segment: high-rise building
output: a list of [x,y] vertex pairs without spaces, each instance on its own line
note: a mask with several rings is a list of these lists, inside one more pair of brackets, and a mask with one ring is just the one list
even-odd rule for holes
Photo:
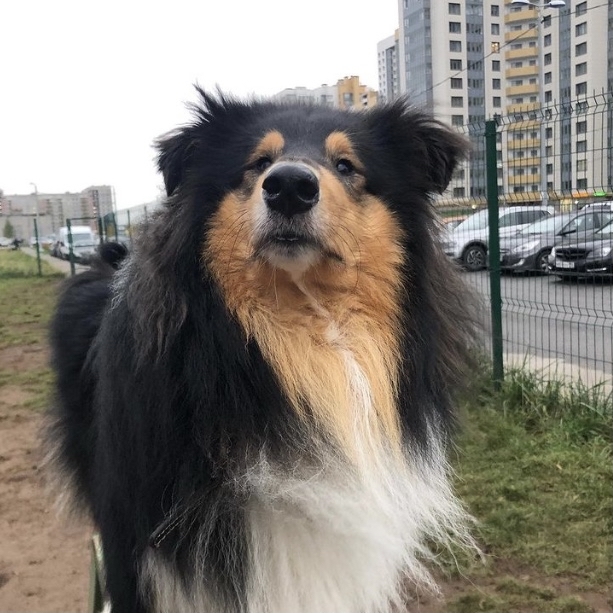
[[[440,119],[454,126],[474,126],[469,131],[473,146],[471,164],[457,172],[448,192],[455,197],[485,197],[483,122],[497,115],[504,115],[504,135],[499,140],[499,191],[521,202],[586,198],[611,190],[612,179],[613,107],[613,3],[566,2],[565,6],[508,0],[491,3],[471,0],[444,2],[429,0],[399,0],[398,64],[400,89],[414,104],[431,110]],[[379,76],[383,80],[385,67],[379,62]],[[599,95],[602,109],[594,110]]]
[[381,102],[391,101],[398,97],[400,93],[399,70],[398,55],[399,57],[399,32],[397,29],[394,34],[379,42],[377,46],[378,64],[378,85],[379,89],[378,96]]

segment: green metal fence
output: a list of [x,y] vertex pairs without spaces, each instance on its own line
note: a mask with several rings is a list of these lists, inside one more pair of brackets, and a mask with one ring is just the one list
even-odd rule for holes
[[538,104],[511,107],[510,112],[464,126],[464,131],[472,143],[472,156],[457,172],[448,192],[452,195],[438,202],[444,218],[472,216],[472,220],[449,231],[443,239],[446,253],[464,266],[466,280],[482,297],[487,308],[484,320],[497,376],[501,376],[503,361],[505,366],[526,364],[556,376],[579,379],[588,384],[613,381],[613,223],[606,225],[613,217],[613,96],[611,92],[549,105],[541,111]]

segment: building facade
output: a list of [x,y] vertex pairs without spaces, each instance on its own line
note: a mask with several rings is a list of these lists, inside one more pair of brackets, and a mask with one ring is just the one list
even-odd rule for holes
[[338,80],[335,85],[322,85],[318,88],[310,89],[305,87],[287,88],[272,97],[278,100],[312,104],[319,104],[334,108],[363,108],[375,106],[377,102],[377,91],[360,83],[359,76],[351,76]]
[[97,218],[110,214],[114,211],[114,189],[106,184],[101,186],[91,186],[78,193],[72,193],[68,192],[61,194],[42,193],[3,195],[0,210],[0,234],[8,220],[13,227],[17,237],[28,240],[35,235],[34,226],[34,220],[38,219],[38,236],[48,236],[57,234],[59,228],[66,225],[66,219],[71,219],[73,223],[80,225],[89,225],[97,232]]
[[[565,7],[552,8],[535,2],[531,5],[511,0],[488,3],[465,0],[442,2],[430,0],[399,0],[398,66],[400,91],[416,105],[432,110],[438,118],[469,134],[473,147],[470,163],[456,173],[448,194],[456,198],[485,198],[483,125],[486,120],[500,115],[502,124],[498,148],[498,191],[512,201],[523,203],[593,198],[610,193],[612,181],[613,103],[613,3],[567,2]],[[387,66],[381,62],[382,41],[378,47],[380,80],[385,80]]]
[[378,93],[379,101],[384,102],[392,101],[400,95],[399,54],[399,32],[397,29],[393,36],[388,37],[378,43],[377,47],[378,65]]

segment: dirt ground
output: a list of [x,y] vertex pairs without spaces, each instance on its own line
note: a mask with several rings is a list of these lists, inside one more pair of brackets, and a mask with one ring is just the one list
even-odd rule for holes
[[[87,611],[89,580],[89,559],[91,528],[83,522],[70,524],[58,516],[54,509],[52,496],[45,491],[41,466],[40,431],[42,424],[41,412],[22,407],[28,400],[28,393],[18,386],[4,385],[0,393],[0,613],[33,612],[83,612]],[[47,351],[39,345],[0,350],[0,369],[18,372],[46,364]],[[409,607],[415,613],[442,613],[446,608],[443,599],[423,595]],[[607,595],[593,593],[580,595],[597,613],[611,613],[611,604]],[[467,587],[465,580],[457,580],[442,584],[443,594],[451,600],[461,594]],[[535,580],[542,585],[547,584],[541,578],[528,576],[526,569],[510,568],[499,568],[501,574],[524,580]],[[549,584],[558,594],[564,594],[569,588],[561,582]],[[477,588],[486,591],[491,587],[485,579]]]
[[[89,539],[91,531],[87,525],[71,525],[59,519],[53,508],[53,499],[45,490],[41,468],[42,456],[39,443],[41,420],[40,412],[22,408],[29,396],[19,386],[3,386],[0,396],[0,612],[82,612],[87,610],[89,571]],[[13,347],[0,351],[0,367],[17,371],[32,367],[34,362],[44,363],[48,357],[42,348],[34,346],[26,348]]]

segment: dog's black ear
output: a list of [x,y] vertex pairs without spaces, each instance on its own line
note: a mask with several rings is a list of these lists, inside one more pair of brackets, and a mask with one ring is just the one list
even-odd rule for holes
[[469,147],[469,143],[467,139],[443,124],[430,118],[421,118],[416,121],[415,132],[424,143],[426,166],[425,170],[431,184],[431,191],[443,194],[450,182],[454,171],[460,160],[466,157]]
[[159,170],[163,176],[167,196],[171,196],[179,186],[185,177],[185,175],[194,146],[194,140],[189,127],[162,137],[155,143],[159,153],[157,165]]
[[463,136],[425,112],[411,107],[406,99],[400,99],[391,104],[375,107],[369,112],[371,125],[376,135],[377,143],[385,143],[387,149],[401,165],[404,174],[420,184],[428,193],[443,193],[451,179],[453,172],[460,160],[467,156],[469,149],[469,141]]

